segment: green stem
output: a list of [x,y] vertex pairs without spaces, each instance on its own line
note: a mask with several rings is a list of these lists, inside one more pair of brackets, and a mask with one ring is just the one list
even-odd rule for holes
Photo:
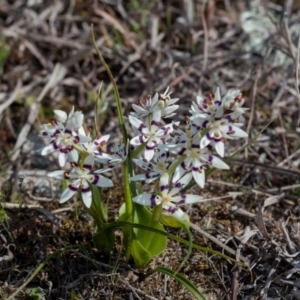
[[183,266],[186,263],[192,252],[193,244],[193,237],[190,231],[189,226],[188,228],[185,224],[181,224],[183,225],[183,229],[185,230],[187,234],[189,239],[188,244],[188,249],[187,253],[184,258],[180,265],[176,271],[175,274],[177,274]]
[[[152,217],[150,222],[149,225],[150,228],[156,228],[157,224],[160,222],[160,218],[162,213],[162,203],[161,203],[154,208],[152,212]],[[153,232],[149,232],[151,233],[148,233],[148,237],[147,242],[145,245],[145,249],[149,250],[148,249],[149,247],[150,246],[154,236],[157,235]]]
[[[129,162],[128,162],[124,164],[123,169],[124,190],[125,203],[126,219],[128,222],[133,223],[133,205],[129,180]],[[133,228],[129,228],[127,233],[125,234],[124,235],[125,255],[126,260],[128,261],[130,257],[131,251],[131,247],[133,235]]]
[[[132,197],[136,192],[134,183],[130,183],[129,176],[133,176],[132,160],[130,155],[130,151],[129,151],[127,160],[124,164],[123,172],[124,188],[124,193],[126,209],[126,218],[129,222],[133,222],[133,214],[134,216],[133,208]],[[99,50],[97,46],[93,30],[93,24],[91,27],[92,41],[98,55],[99,59],[105,68],[108,75],[113,86],[119,121],[122,132],[126,149],[128,144],[128,135],[126,129],[122,110],[122,106],[118,89],[116,82],[109,68]],[[129,259],[130,255],[132,237],[133,233],[133,229],[131,227],[126,234],[126,240],[124,240],[125,246],[125,255],[127,260]]]
[[132,158],[135,158],[139,156],[144,150],[146,146],[146,143],[144,143],[140,145],[132,152],[132,155],[131,153]]
[[182,155],[173,165],[171,165],[167,173],[168,173],[169,177],[171,178],[173,174],[174,173],[176,168],[186,159],[186,155]]
[[127,144],[128,137],[126,129],[123,115],[122,111],[122,107],[120,99],[120,97],[117,85],[115,80],[109,68],[99,50],[97,46],[93,30],[93,23],[91,26],[92,41],[98,55],[99,59],[105,68],[108,75],[113,86],[113,87],[117,109],[119,121],[123,136],[124,140]]

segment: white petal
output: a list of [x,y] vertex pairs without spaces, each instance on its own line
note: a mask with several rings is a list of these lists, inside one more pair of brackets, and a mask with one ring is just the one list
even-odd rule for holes
[[78,134],[79,142],[82,143],[87,143],[91,141],[91,137],[89,136]]
[[154,168],[154,164],[151,162],[146,161],[148,162],[146,162],[140,159],[133,159],[134,163],[141,168],[147,171],[149,171],[153,169]]
[[169,205],[167,206],[168,205],[163,205],[163,212],[169,214],[173,216],[179,220],[183,221],[186,220],[187,216],[186,213],[184,213],[181,209],[177,207],[173,207]]
[[192,177],[192,175],[193,174],[189,173],[187,174],[181,178],[178,182],[180,182],[183,186],[184,187],[189,183]]
[[111,160],[115,158],[114,156],[106,153],[101,152],[99,155],[97,155],[94,157],[95,161],[100,162],[98,163],[106,164]]
[[[190,204],[200,202],[202,201],[203,197],[197,195],[187,194],[182,194],[182,195],[174,197],[172,199],[173,202],[178,202],[178,204],[183,204],[183,203]],[[182,201],[183,196],[185,196],[184,202],[179,203],[181,202],[179,201]]]
[[217,168],[218,169],[225,169],[223,170],[229,169],[229,166],[224,162],[222,160],[215,156],[213,156],[213,158],[211,162],[213,167]]
[[211,141],[208,139],[206,135],[204,135],[201,140],[200,143],[200,148],[202,149],[206,147],[206,146],[210,144]]
[[72,129],[75,131],[82,127],[84,118],[83,114],[79,111],[77,111],[73,113],[72,112],[69,114],[66,126],[67,128]]
[[139,127],[144,125],[142,121],[139,120],[131,115],[129,115],[129,121],[133,127],[137,128],[138,129]]
[[217,87],[215,93],[215,99],[219,101],[221,101],[221,98],[220,91],[219,87]]
[[110,166],[106,168],[100,169],[94,172],[94,173],[101,174],[112,170],[115,166],[114,165],[110,165]]
[[163,196],[164,196],[168,193],[169,189],[169,177],[168,173],[163,174],[160,178],[160,190]]
[[142,194],[133,198],[133,201],[142,205],[149,206],[153,207],[161,203],[162,201],[161,197],[157,195],[153,194]]
[[134,176],[133,176],[128,180],[133,181],[143,181],[147,179],[146,174],[139,174]]
[[235,132],[232,136],[245,138],[248,137],[248,134],[243,130],[235,126],[233,126],[233,129]]
[[52,143],[44,147],[41,153],[42,156],[47,155],[55,151],[55,149]]
[[178,109],[179,105],[171,105],[173,106],[169,106],[163,109],[162,114],[163,117],[166,116],[170,115],[175,111]]
[[151,107],[154,107],[158,101],[158,93],[155,93],[151,100]]
[[108,134],[101,137],[101,138],[96,141],[102,142],[105,141],[105,142],[109,142],[108,141],[110,137],[110,134]]
[[68,160],[71,162],[78,162],[78,160],[79,156],[77,151],[76,149],[72,149],[68,154]]
[[224,142],[220,141],[219,142],[215,142],[215,148],[218,154],[222,157],[224,157],[225,148],[224,146]]
[[67,113],[61,110],[54,110],[54,116],[57,121],[61,123],[65,123],[67,119]]
[[[60,167],[62,167],[66,164],[67,158],[67,154],[65,153],[59,152],[58,158]],[[71,154],[71,152],[68,153]]]
[[148,141],[148,142],[144,151],[144,158],[148,161],[150,161],[153,157],[155,152],[154,151],[154,150],[156,146],[156,144],[151,141]]
[[86,134],[86,133],[83,127],[80,127],[78,130],[78,134],[82,136],[89,136],[89,134]]
[[91,183],[100,187],[111,187],[113,186],[113,182],[109,179],[105,177],[100,175],[94,174],[93,181],[92,179]]
[[47,173],[47,176],[53,178],[60,180],[65,180],[65,175],[64,177],[65,171],[58,170],[60,171],[55,171]]
[[72,190],[69,188],[67,188],[62,194],[59,201],[61,203],[63,203],[67,201],[78,192],[73,190]]
[[190,181],[192,178],[192,173],[188,173],[185,175],[179,180],[175,183],[173,188],[169,193],[169,195],[173,196],[174,195],[181,191]]
[[143,108],[135,104],[132,104],[132,107],[135,111],[136,112],[139,114],[142,113],[147,113],[147,111]]
[[92,194],[91,190],[87,190],[89,191],[81,192],[82,198],[82,199],[84,203],[87,208],[90,208],[92,203]]
[[173,183],[179,180],[183,175],[186,171],[180,164],[175,170],[174,174],[173,175],[172,181]]
[[85,160],[83,164],[84,165],[91,170],[94,165],[94,163],[95,159],[93,154],[89,154]]
[[134,137],[130,140],[130,144],[136,146],[140,145],[146,141],[148,139],[145,136],[141,135]]
[[205,183],[205,174],[204,170],[200,171],[201,172],[194,170],[193,169],[192,174],[194,178],[194,179],[198,185],[202,188],[204,187]]
[[157,129],[158,128],[157,123],[161,121],[161,110],[159,109],[157,109],[153,111],[153,116],[152,121],[155,121],[151,123],[151,129],[155,129],[153,128]]

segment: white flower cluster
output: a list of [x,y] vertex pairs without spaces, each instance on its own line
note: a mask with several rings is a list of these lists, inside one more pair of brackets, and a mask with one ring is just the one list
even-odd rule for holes
[[[113,187],[113,182],[100,174],[110,170],[120,163],[124,162],[127,156],[127,152],[124,143],[114,144],[108,152],[105,149],[110,135],[98,135],[93,141],[88,133],[87,135],[83,127],[84,115],[80,112],[74,112],[74,107],[68,116],[64,111],[58,110],[54,110],[55,120],[50,124],[44,124],[40,136],[50,139],[50,143],[42,150],[41,154],[46,155],[53,152],[57,152],[60,167],[64,167],[68,161],[72,168],[70,172],[66,172],[62,170],[51,172],[46,175],[61,180],[69,180],[68,186],[61,196],[60,203],[67,201],[80,190],[84,204],[89,208],[92,202],[92,194],[89,183],[101,187]],[[94,172],[92,172],[95,162],[105,165],[105,167]],[[79,163],[79,153],[85,153],[85,158],[81,165]]]
[[[168,89],[162,94],[157,93],[152,96],[147,96],[145,100],[139,100],[138,104],[133,104],[133,109],[128,118],[136,135],[130,140],[132,155],[140,155],[143,157],[133,157],[134,163],[146,172],[130,177],[131,181],[141,180],[150,183],[157,180],[159,184],[158,193],[142,194],[134,198],[133,201],[151,207],[161,204],[164,212],[172,215],[181,220],[185,219],[185,213],[178,207],[182,204],[199,202],[203,201],[202,196],[180,193],[193,178],[200,187],[204,187],[205,181],[205,168],[212,167],[223,169],[229,169],[228,165],[212,154],[214,149],[223,158],[226,140],[247,137],[247,133],[240,128],[244,124],[235,122],[247,110],[243,106],[244,100],[239,90],[229,91],[222,99],[218,87],[216,92],[206,98],[198,96],[196,102],[193,102],[184,130],[180,129],[178,121],[167,124],[162,119],[174,116],[179,105],[175,104],[179,99],[171,98],[171,94]],[[83,127],[84,118],[82,112],[74,112],[74,107],[68,115],[59,109],[54,111],[55,119],[51,124],[44,125],[41,136],[48,138],[50,142],[42,151],[42,156],[54,152],[58,152],[59,165],[63,167],[68,161],[72,167],[70,173],[60,170],[49,173],[48,176],[62,180],[69,180],[68,188],[61,194],[60,202],[66,202],[80,189],[84,203],[87,207],[91,207],[92,197],[90,183],[102,187],[113,187],[112,181],[100,174],[110,170],[127,159],[128,146],[123,143],[116,144],[106,152],[109,135],[99,136],[92,142],[90,135],[86,133]],[[101,163],[104,168],[91,172],[95,162]],[[82,156],[78,153],[84,153],[85,160],[81,163]]]
[[[213,155],[213,148],[222,157],[224,156],[226,140],[247,137],[247,133],[240,128],[243,124],[234,121],[244,113],[246,109],[242,107],[244,100],[239,90],[229,91],[222,99],[218,87],[215,93],[205,98],[197,96],[197,101],[193,103],[190,111],[191,115],[187,120],[185,130],[180,129],[176,121],[166,125],[162,123],[162,118],[172,117],[179,106],[174,104],[180,99],[170,97],[168,90],[163,94],[156,94],[152,97],[148,96],[144,101],[140,100],[138,105],[133,105],[134,112],[130,114],[129,121],[137,134],[130,142],[134,147],[145,144],[144,159],[134,159],[135,164],[144,170],[143,174],[136,175],[130,180],[144,180],[147,184],[159,178],[159,192],[155,194],[141,194],[132,200],[138,203],[152,207],[162,203],[163,210],[179,219],[184,220],[185,214],[177,205],[204,201],[201,196],[179,193],[182,189],[186,187],[193,177],[198,185],[203,188],[205,183],[205,168],[210,167],[221,169],[229,169],[228,165],[219,158]],[[174,186],[171,190],[170,185]]]

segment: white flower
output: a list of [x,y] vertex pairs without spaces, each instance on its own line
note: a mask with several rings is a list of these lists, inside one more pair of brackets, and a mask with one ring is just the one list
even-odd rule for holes
[[67,117],[67,113],[61,110],[54,110],[54,115],[56,120],[61,123],[63,124],[66,123],[66,127],[72,130],[76,131],[82,127],[83,125],[84,116],[83,116],[82,112],[76,111],[75,113],[74,109],[74,106],[73,106],[71,111]]
[[67,128],[71,128],[75,131],[80,130],[78,129],[82,128],[84,116],[83,116],[82,112],[78,111],[75,112],[73,106],[72,109],[68,116],[67,122],[66,125]]
[[159,116],[155,112],[149,129],[143,122],[136,118],[130,115],[129,120],[132,126],[138,130],[140,134],[137,136],[131,139],[130,143],[135,146],[140,144],[146,143],[146,146],[144,154],[145,160],[149,161],[153,158],[154,154],[154,149],[156,148],[157,144],[161,143],[168,138],[173,129],[173,124],[169,124],[162,127],[158,120]]
[[108,164],[108,167],[101,169],[96,171],[96,173],[101,173],[106,172],[113,169],[116,166],[122,163],[127,159],[129,142],[127,140],[127,144],[125,147],[125,145],[121,140],[119,143],[115,143],[110,149],[109,153],[102,153],[101,156],[97,156],[95,157],[96,161],[100,162],[101,163]]
[[223,105],[226,110],[229,110],[235,113],[233,118],[236,118],[243,114],[244,112],[248,110],[248,108],[244,108],[242,107],[245,101],[240,90],[229,90],[225,95],[222,100]]
[[133,201],[142,205],[153,207],[158,205],[162,203],[162,207],[164,212],[173,216],[180,220],[185,220],[185,214],[177,205],[196,203],[197,202],[201,202],[203,198],[200,196],[189,194],[180,194],[180,192],[190,181],[193,176],[189,173],[184,176],[178,181],[174,185],[174,186],[170,191],[169,186],[169,175],[166,173],[160,177],[160,195],[154,194],[142,194],[133,198]]
[[61,170],[48,173],[47,176],[61,180],[70,180],[67,188],[62,194],[60,198],[60,203],[64,203],[77,193],[78,189],[81,191],[82,199],[86,207],[90,208],[92,201],[92,193],[88,183],[101,187],[112,187],[113,185],[111,180],[103,176],[96,174],[91,173],[94,163],[94,155],[89,155],[85,160],[82,168],[78,167],[75,163],[73,163],[74,167],[72,169],[70,173]]
[[132,105],[134,112],[129,113],[133,116],[137,118],[141,118],[151,116],[154,112],[159,116],[158,119],[167,117],[171,117],[175,115],[174,111],[180,106],[178,105],[174,105],[180,98],[170,98],[169,86],[163,94],[155,93],[153,97],[149,95],[143,100],[139,100],[138,105],[134,104]]
[[82,148],[88,153],[94,155],[96,160],[101,163],[107,163],[108,159],[106,156],[106,153],[102,151],[106,148],[106,146],[108,141],[110,137],[109,133],[108,135],[101,136],[103,135],[100,134],[99,133],[95,139],[95,140],[89,142],[84,144],[82,144]]
[[170,153],[168,150],[164,149],[158,149],[154,156],[153,162],[145,161],[138,159],[133,159],[134,163],[144,170],[146,170],[146,174],[139,174],[134,176],[129,179],[132,181],[141,181],[145,180],[147,182],[145,183],[150,183],[161,176],[167,172],[171,164],[169,160]]
[[244,138],[249,136],[247,133],[238,127],[244,126],[240,123],[231,123],[226,119],[222,118],[222,119],[210,122],[207,120],[203,123],[203,127],[208,130],[206,134],[201,138],[200,144],[200,148],[203,149],[208,145],[212,143],[214,145],[217,152],[223,158],[225,150],[224,146],[226,139],[235,139],[240,137]]
[[157,105],[158,99],[158,95],[156,92],[152,98],[151,95],[147,95],[145,99],[143,100],[139,100],[138,103],[140,105],[132,104],[132,108],[134,109],[134,112],[129,113],[134,117],[139,118],[147,117],[153,113],[155,109],[157,110],[159,109]]
[[178,105],[172,105],[175,103],[180,99],[178,98],[171,98],[170,96],[172,92],[169,92],[169,87],[167,87],[166,91],[162,94],[159,95],[158,101],[157,103],[161,111],[161,117],[164,118],[169,118],[175,115],[176,114],[175,111],[180,106]]
[[74,146],[76,144],[87,143],[90,139],[89,137],[76,134],[73,130],[63,126],[61,123],[58,122],[51,125],[44,124],[44,129],[40,135],[40,136],[51,139],[51,143],[44,147],[40,155],[46,155],[56,151],[58,152],[58,156],[59,164],[62,168],[66,163],[67,161],[78,162],[78,153]]
[[218,117],[222,116],[223,112],[222,101],[219,88],[217,88],[215,92],[215,94],[209,94],[208,98],[204,98],[200,96],[197,96],[197,100],[192,104],[190,112],[192,114],[192,118],[205,118],[203,119]]
[[192,172],[193,177],[197,184],[203,189],[205,182],[205,171],[206,166],[211,166],[220,169],[229,169],[229,166],[220,159],[219,158],[208,153],[208,148],[200,148],[200,138],[197,133],[191,134],[194,130],[190,126],[186,129],[186,133],[178,128],[174,131],[177,137],[177,141],[176,141],[178,145],[177,154],[181,156],[186,156],[186,158],[176,169],[173,177],[173,181],[176,181],[183,176],[186,172]]

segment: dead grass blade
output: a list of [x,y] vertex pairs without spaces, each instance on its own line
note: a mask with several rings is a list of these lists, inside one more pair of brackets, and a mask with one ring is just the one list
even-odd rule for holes
[[0,119],[3,112],[3,111],[11,105],[17,98],[17,96],[20,90],[21,86],[21,80],[18,80],[14,90],[10,97],[2,104],[0,106]]
[[271,240],[271,238],[266,229],[266,228],[263,216],[263,211],[264,213],[265,208],[269,206],[279,202],[280,200],[284,198],[285,195],[284,194],[280,194],[282,195],[272,196],[268,197],[264,202],[264,204],[258,211],[256,215],[255,221],[258,228],[260,232],[267,240]]
[[[299,104],[300,107],[300,98],[299,77],[300,67],[299,69],[300,59],[300,36],[299,34],[298,41],[297,52],[296,69],[296,83],[295,87],[297,92]],[[300,124],[300,114],[299,112],[298,125]]]
[[11,156],[11,162],[15,162],[19,156],[21,148],[21,147],[25,142],[32,125],[35,121],[38,115],[40,104],[40,103],[47,93],[57,82],[58,76],[57,76],[60,68],[60,64],[56,64],[51,74],[47,83],[41,92],[34,104],[32,104],[28,118],[26,123],[19,134],[14,148],[13,150],[13,154]]

